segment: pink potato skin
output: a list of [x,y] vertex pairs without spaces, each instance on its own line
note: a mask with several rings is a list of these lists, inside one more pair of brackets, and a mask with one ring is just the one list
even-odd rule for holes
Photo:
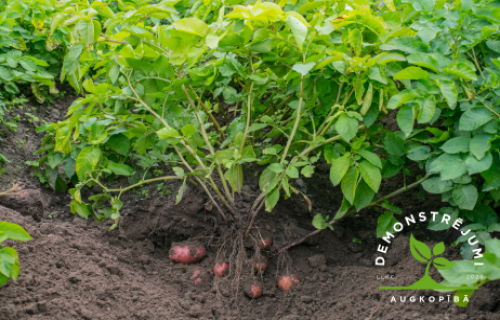
[[267,267],[267,263],[265,262],[255,262],[251,261],[250,264],[254,271],[259,272],[263,272]]
[[262,296],[262,290],[260,286],[256,284],[251,284],[246,288],[245,293],[247,296],[253,299],[254,299],[258,298]]
[[261,250],[262,250],[266,249],[270,247],[272,243],[272,238],[268,237],[259,240],[258,245]]
[[204,247],[200,246],[190,245],[186,245],[182,246],[178,245],[171,248],[169,252],[169,258],[173,261],[184,264],[188,264],[195,263],[201,261],[204,257],[206,252]]
[[296,284],[300,283],[300,280],[295,277],[296,276],[292,274],[290,275],[286,275],[279,278],[278,285],[279,289],[283,291],[288,291]]
[[229,273],[229,264],[226,262],[222,262],[220,263],[216,263],[214,267],[213,271],[215,275],[221,278],[225,276]]

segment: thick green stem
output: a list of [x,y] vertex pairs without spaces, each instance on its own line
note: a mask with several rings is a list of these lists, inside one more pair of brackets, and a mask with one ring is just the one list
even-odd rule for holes
[[290,146],[293,140],[295,134],[297,130],[301,117],[301,111],[303,100],[303,90],[304,78],[303,76],[301,77],[300,90],[299,102],[298,104],[296,114],[296,118],[290,136],[288,140],[280,162],[282,165],[286,159]]
[[241,155],[246,141],[245,141],[247,136],[251,121],[251,114],[252,96],[252,92],[254,84],[252,81],[248,95],[247,106],[247,120],[245,130],[243,134],[243,137],[241,142],[239,151],[239,155]]

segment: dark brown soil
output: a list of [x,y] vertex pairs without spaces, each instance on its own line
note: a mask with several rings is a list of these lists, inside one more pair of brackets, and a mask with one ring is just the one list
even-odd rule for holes
[[[387,267],[373,266],[379,241],[375,235],[376,222],[380,213],[367,209],[343,220],[331,231],[325,231],[283,254],[275,257],[274,252],[291,242],[314,230],[310,220],[317,212],[333,216],[342,200],[340,190],[331,186],[328,180],[328,166],[320,165],[314,178],[297,181],[296,186],[312,200],[313,208],[309,213],[306,201],[300,196],[281,201],[272,213],[261,213],[250,236],[243,242],[238,236],[242,232],[226,226],[214,210],[210,210],[207,197],[193,185],[188,188],[181,203],[174,207],[175,196],[161,195],[156,185],[147,186],[148,196],[131,193],[124,197],[123,222],[116,231],[107,232],[111,222],[98,224],[70,214],[67,195],[54,193],[38,183],[28,168],[0,177],[3,189],[13,180],[23,181],[28,187],[21,195],[0,198],[0,219],[21,224],[34,238],[28,243],[8,243],[18,250],[21,263],[21,273],[17,282],[11,281],[0,289],[0,320],[33,319],[41,320],[96,319],[163,319],[348,319],[359,320],[392,319],[481,319],[500,320],[500,286],[498,282],[488,284],[475,292],[468,307],[462,309],[451,302],[401,303],[397,292],[379,290],[378,286],[409,285],[422,276],[426,266],[413,259],[407,247],[410,232],[431,246],[444,240],[448,247],[458,236],[452,232],[428,232],[425,227],[409,230],[398,236],[386,257]],[[207,256],[199,263],[187,266],[174,263],[168,257],[172,242],[199,242],[207,249]],[[439,197],[418,198],[418,188],[394,200],[403,210],[403,215],[437,211],[442,205]],[[237,197],[237,207],[244,215],[259,190],[252,170],[244,174],[248,180],[242,195]],[[294,274],[301,280],[289,293],[277,289],[276,279],[284,274]],[[5,140],[0,145],[4,154],[12,159],[37,159],[30,150],[22,155]],[[268,266],[263,275],[251,271],[248,261],[259,253],[267,258]],[[243,293],[244,284],[257,281],[263,285],[263,297],[252,300]],[[273,241],[269,251],[257,253],[254,249],[268,225]],[[224,278],[216,278],[212,271],[215,261],[230,261],[230,274]],[[383,182],[379,197],[401,187],[402,176]],[[404,292],[408,296],[440,296],[435,291]],[[445,255],[452,260],[458,258],[457,248],[450,248]],[[166,186],[175,194],[178,187],[177,181]],[[235,225],[246,225],[246,216]],[[386,275],[394,275],[393,279],[379,280]],[[439,274],[434,272],[430,275],[439,281]],[[390,303],[393,294],[399,302]]]

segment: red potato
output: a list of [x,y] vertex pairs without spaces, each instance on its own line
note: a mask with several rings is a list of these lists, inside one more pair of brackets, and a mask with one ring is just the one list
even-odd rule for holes
[[279,278],[278,285],[279,289],[283,291],[288,291],[296,284],[300,283],[300,281],[299,279],[295,277],[296,276],[292,274],[290,275],[286,275]]
[[264,272],[265,269],[266,271],[267,265],[267,261],[263,258],[259,259],[261,260],[251,260],[249,264],[255,272]]
[[260,284],[254,282],[246,285],[245,284],[244,290],[245,294],[250,298],[255,299],[261,297],[263,292]]
[[225,276],[229,273],[229,264],[226,262],[219,262],[221,263],[216,263],[213,269],[214,274],[219,277],[221,278]]
[[169,252],[169,258],[174,261],[178,263],[187,264],[195,263],[200,261],[205,257],[206,252],[205,248],[201,245],[197,244],[190,244],[188,245],[176,245],[171,248]]
[[265,230],[270,231],[271,231],[271,226],[270,225],[266,225]]
[[262,250],[266,249],[270,247],[272,243],[272,238],[268,236],[262,237],[264,238],[259,239],[258,245],[261,250]]
[[210,281],[210,277],[208,273],[206,271],[203,275],[201,270],[195,270],[193,273],[192,277],[195,287],[199,288],[205,283],[209,283]]

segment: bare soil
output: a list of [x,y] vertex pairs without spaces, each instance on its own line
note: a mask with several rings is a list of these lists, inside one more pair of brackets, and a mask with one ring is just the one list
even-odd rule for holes
[[[333,216],[340,205],[341,191],[328,183],[328,165],[320,165],[314,177],[297,181],[296,186],[312,200],[312,211],[308,210],[306,201],[300,196],[281,201],[272,213],[261,213],[250,236],[243,242],[239,236],[247,221],[245,214],[258,192],[258,184],[253,172],[262,170],[257,167],[248,169],[245,175],[247,185],[237,199],[237,207],[244,217],[230,227],[224,224],[216,211],[211,209],[205,194],[193,185],[189,186],[181,203],[174,207],[174,195],[162,195],[155,184],[146,186],[147,194],[130,193],[124,196],[123,221],[115,231],[107,232],[111,223],[96,223],[70,214],[68,195],[53,192],[38,182],[30,169],[18,160],[35,160],[34,152],[39,146],[41,136],[34,133],[34,125],[26,121],[22,126],[30,133],[26,151],[13,146],[20,132],[0,143],[0,151],[21,169],[5,172],[0,178],[1,188],[6,189],[11,181],[20,181],[28,187],[21,195],[0,198],[0,220],[21,224],[34,238],[26,243],[8,243],[18,250],[21,263],[21,273],[17,282],[11,281],[0,289],[0,319],[66,320],[71,319],[129,319],[133,320],[154,319],[343,319],[363,320],[388,319],[481,319],[500,320],[500,282],[490,283],[475,292],[467,308],[461,308],[449,301],[420,303],[400,302],[400,296],[440,296],[432,291],[399,292],[378,290],[378,286],[409,285],[423,275],[425,267],[411,256],[408,245],[410,232],[430,246],[444,240],[448,248],[458,236],[455,232],[434,232],[426,230],[426,225],[406,230],[398,236],[387,255],[385,268],[374,266],[379,239],[375,236],[376,222],[380,213],[372,209],[366,209],[339,222],[333,231],[327,230],[278,256],[274,252],[315,229],[310,221],[317,212]],[[200,262],[191,266],[173,263],[168,257],[172,242],[198,242],[207,248],[207,256]],[[419,198],[417,188],[394,200],[406,215],[439,210],[442,205],[440,197]],[[276,279],[283,274],[294,274],[301,281],[288,292],[282,292],[277,287]],[[262,275],[252,272],[247,262],[257,254],[267,258],[268,267]],[[256,281],[263,285],[263,297],[251,300],[243,292],[244,285]],[[222,279],[214,277],[212,269],[216,261],[230,261],[230,274]],[[379,197],[402,187],[402,175],[383,182]],[[260,236],[270,234],[274,241],[269,249],[262,252],[255,251]],[[62,117],[71,98],[56,103],[57,114],[45,118],[55,122]],[[445,255],[450,259],[459,259],[457,248],[449,248]],[[175,194],[179,183],[172,182],[166,185]],[[39,117],[43,117],[49,106],[41,106]],[[430,275],[439,282],[439,274],[434,270]],[[194,272],[203,280],[195,285]],[[393,295],[398,302],[390,303]],[[88,195],[99,190],[87,190]],[[387,275],[392,277],[381,281]]]

